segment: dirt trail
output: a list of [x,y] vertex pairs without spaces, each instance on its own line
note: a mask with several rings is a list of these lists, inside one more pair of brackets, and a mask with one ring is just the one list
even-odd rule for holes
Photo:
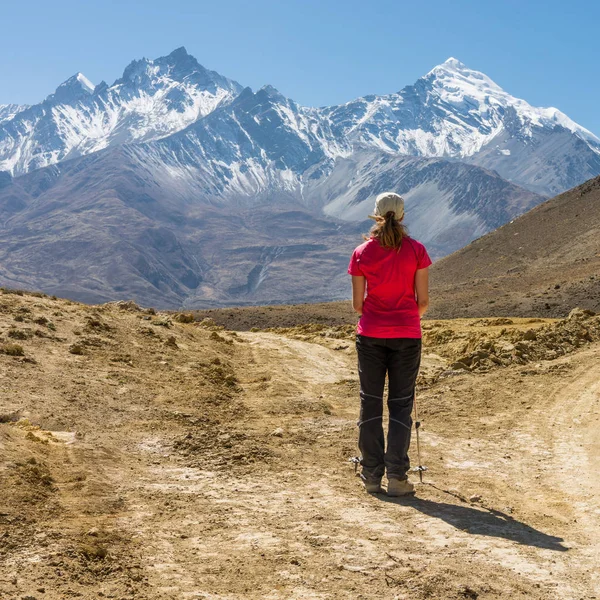
[[[576,521],[578,533],[588,538],[580,550],[586,556],[585,565],[600,565],[600,438],[599,434],[600,426],[600,351],[597,347],[579,354],[577,365],[572,381],[563,388],[556,391],[554,409],[549,428],[552,437],[553,459],[546,471],[548,484],[555,483],[573,506],[577,516]],[[600,594],[600,574],[597,567],[589,570],[590,587],[596,594]]]
[[[401,500],[365,496],[347,461],[354,452],[356,403],[352,395],[335,393],[354,369],[354,357],[310,343],[262,333],[247,333],[249,356],[244,378],[245,400],[257,413],[245,423],[248,431],[268,433],[277,424],[283,431],[272,438],[280,457],[268,467],[233,473],[161,464],[135,478],[135,486],[126,492],[130,506],[149,496],[155,501],[141,505],[134,521],[122,521],[129,528],[135,528],[142,539],[152,539],[147,558],[151,589],[173,597],[238,598],[310,598],[371,597],[376,594],[391,598],[438,597],[586,598],[599,593],[594,571],[600,548],[597,522],[599,482],[595,479],[593,447],[582,445],[584,439],[596,443],[593,421],[580,423],[577,435],[571,422],[598,405],[599,348],[578,355],[577,369],[565,380],[543,388],[551,398],[533,419],[513,420],[505,446],[478,442],[477,461],[450,459],[442,471],[432,468],[415,499]],[[442,442],[436,430],[429,439],[426,427],[423,432],[425,457],[444,446],[449,456],[473,442],[449,437]],[[551,460],[538,471],[528,448],[546,448]],[[484,489],[482,502],[465,502],[465,495]],[[511,466],[500,465],[506,454],[511,447]],[[489,477],[489,467],[501,473],[499,482]],[[516,486],[512,494],[505,494],[505,485]]]
[[[182,599],[395,598],[503,598],[574,599],[600,597],[597,566],[600,562],[600,445],[600,344],[594,342],[564,357],[476,372],[452,371],[441,356],[426,349],[423,370],[434,372],[444,364],[448,374],[418,391],[423,423],[423,458],[429,468],[415,498],[399,499],[365,495],[348,459],[356,454],[358,388],[353,345],[345,339],[299,340],[278,333],[216,331],[108,309],[85,316],[79,306],[68,305],[69,318],[54,317],[60,338],[40,337],[25,342],[25,359],[1,357],[6,368],[0,375],[4,415],[22,411],[30,420],[0,424],[0,447],[5,459],[0,474],[11,501],[0,502],[0,597]],[[89,325],[106,333],[89,337],[83,357],[66,351]],[[43,312],[46,301],[34,301],[31,311]]]

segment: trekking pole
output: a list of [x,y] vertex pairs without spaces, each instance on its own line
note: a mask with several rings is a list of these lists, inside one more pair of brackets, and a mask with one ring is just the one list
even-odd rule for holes
[[423,483],[423,472],[428,469],[421,464],[420,445],[419,435],[419,431],[421,424],[418,417],[418,412],[416,396],[416,385],[415,387],[414,402],[415,424],[417,446],[417,450],[418,466],[414,470],[418,470],[419,473],[420,483]]

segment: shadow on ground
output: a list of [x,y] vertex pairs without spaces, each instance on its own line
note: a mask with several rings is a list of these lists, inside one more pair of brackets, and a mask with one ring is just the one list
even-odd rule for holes
[[429,516],[440,519],[458,529],[470,534],[502,538],[514,541],[520,544],[540,548],[563,552],[569,549],[562,545],[563,538],[549,535],[525,524],[500,511],[464,505],[460,505],[434,501],[412,496],[397,498],[377,496],[382,501],[411,507]]

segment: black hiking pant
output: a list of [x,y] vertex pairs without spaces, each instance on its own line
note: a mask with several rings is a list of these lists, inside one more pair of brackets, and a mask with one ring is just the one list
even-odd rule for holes
[[[410,464],[408,454],[411,436],[412,419],[411,415],[414,402],[416,380],[420,365],[421,355],[421,338],[376,338],[357,335],[356,340],[360,385],[360,401],[359,438],[358,443],[361,454],[362,476],[363,480],[371,482],[379,481],[387,469],[388,479],[406,479]],[[388,400],[389,422],[387,440],[387,448],[384,452],[383,411],[383,399],[386,373],[388,377]]]

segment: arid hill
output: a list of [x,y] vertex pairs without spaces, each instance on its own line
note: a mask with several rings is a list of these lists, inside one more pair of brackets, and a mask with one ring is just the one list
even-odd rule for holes
[[573,307],[578,306],[596,311],[600,311],[600,177],[591,180],[536,207],[512,222],[476,240],[464,248],[435,263],[431,270],[432,292],[432,306],[431,317],[444,318],[491,315],[534,316],[565,316]]

